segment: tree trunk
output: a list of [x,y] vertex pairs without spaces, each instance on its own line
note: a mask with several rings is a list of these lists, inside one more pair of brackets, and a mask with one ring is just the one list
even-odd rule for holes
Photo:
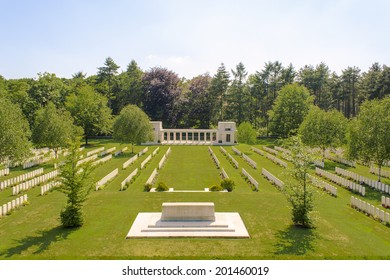
[[88,143],[88,137],[89,136],[85,135],[85,144],[87,147]]
[[378,182],[381,182],[381,169],[382,165],[380,163],[378,166]]
[[132,144],[132,153],[134,153],[134,144]]

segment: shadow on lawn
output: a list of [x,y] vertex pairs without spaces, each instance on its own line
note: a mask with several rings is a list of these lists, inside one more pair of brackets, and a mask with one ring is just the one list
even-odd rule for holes
[[275,254],[278,255],[304,255],[308,252],[314,250],[313,244],[312,244],[316,237],[313,229],[309,229],[300,227],[290,226],[286,229],[278,232],[276,236],[277,236],[278,240],[277,244],[275,245],[276,249]]
[[9,258],[15,255],[20,255],[22,252],[27,250],[32,247],[38,247],[31,254],[37,254],[41,253],[49,248],[52,243],[67,239],[68,235],[76,229],[67,229],[59,226],[49,230],[43,231],[36,231],[37,235],[32,236],[28,236],[19,240],[14,240],[19,244],[14,247],[10,248],[4,252],[1,253],[0,256],[7,258]]

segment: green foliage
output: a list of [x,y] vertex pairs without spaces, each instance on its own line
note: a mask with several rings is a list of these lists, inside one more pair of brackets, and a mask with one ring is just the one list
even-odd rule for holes
[[150,191],[152,188],[153,187],[152,184],[148,184],[150,183],[144,185],[144,191],[146,192],[150,192]]
[[138,144],[152,140],[153,135],[153,131],[148,116],[140,109],[135,105],[128,105],[123,108],[119,116],[115,120],[113,126],[113,138],[121,142],[130,143],[132,144],[132,153],[133,151],[133,145]]
[[216,102],[211,106],[212,110],[211,113],[213,121],[215,124],[219,121],[224,121],[224,108],[225,96],[229,86],[230,80],[229,81],[230,76],[228,71],[226,69],[224,64],[222,63],[220,67],[218,68],[217,72],[213,77],[210,84],[210,96],[212,96],[211,101]]
[[292,163],[293,167],[288,169],[289,176],[282,190],[283,191],[292,207],[292,220],[295,225],[309,228],[313,226],[313,222],[310,213],[313,209],[313,192],[309,187],[309,180],[308,175],[315,157],[309,151],[303,144],[300,138],[295,136],[285,142],[291,151],[291,154],[289,159]]
[[236,70],[232,70],[233,77],[233,81],[229,89],[226,97],[228,104],[226,111],[225,118],[236,121],[238,124],[248,119],[249,94],[245,87],[246,78],[248,74],[243,63],[241,62],[236,66]]
[[76,227],[80,227],[83,225],[84,221],[83,215],[81,209],[71,204],[68,204],[62,211],[61,209],[60,217],[61,223],[64,227],[71,228]]
[[221,191],[224,189],[219,185],[212,185],[209,189],[210,191],[215,192]]
[[238,128],[238,140],[240,143],[253,144],[256,142],[256,131],[249,122],[244,122],[240,124]]
[[32,139],[34,143],[37,147],[48,147],[55,150],[57,154],[58,149],[62,147],[66,147],[71,139],[75,136],[75,133],[78,133],[76,129],[73,124],[73,120],[69,112],[62,109],[57,109],[53,103],[49,102],[45,107],[38,110],[36,114],[34,125],[32,131]]
[[148,116],[153,120],[162,120],[164,127],[176,127],[178,124],[178,117],[180,90],[179,86],[180,80],[177,74],[162,67],[154,67],[144,74],[142,79],[144,87],[143,88],[144,93],[143,96],[143,109]]
[[[381,100],[377,100],[367,101],[362,104],[360,111],[356,119],[351,123],[348,135],[348,151],[351,158],[357,158],[369,163],[376,163],[380,169],[384,164],[384,163],[390,160],[390,143],[389,139],[390,123],[390,97],[387,97]],[[379,181],[381,176],[379,175]]]
[[299,128],[299,133],[301,137],[303,143],[311,147],[319,147],[323,152],[323,158],[325,155],[325,150],[328,148],[335,148],[340,146],[345,143],[346,137],[347,121],[343,115],[339,112],[335,110],[330,111],[326,112],[313,105],[308,114]]
[[156,188],[156,191],[159,192],[168,191],[169,189],[169,187],[163,182],[159,182]]
[[13,161],[17,161],[22,160],[29,156],[30,152],[31,145],[29,141],[29,138],[31,134],[28,123],[24,117],[20,108],[5,98],[0,98],[0,163],[7,159]]
[[233,180],[230,179],[226,179],[226,178],[222,180],[220,184],[221,188],[227,190],[228,192],[232,192],[235,186],[235,184]]
[[272,134],[277,135],[281,137],[287,137],[296,134],[297,130],[303,121],[309,110],[310,106],[312,103],[312,98],[311,98],[308,90],[304,87],[297,84],[291,84],[285,86],[281,89],[277,98],[269,114],[271,121],[270,126],[270,130]]
[[108,133],[111,131],[112,121],[111,110],[107,106],[107,99],[99,94],[90,86],[85,85],[80,87],[76,88],[76,93],[68,97],[66,102],[66,106],[75,120],[75,124],[83,128],[86,142],[88,145],[88,137],[103,133]]
[[83,223],[82,207],[90,191],[95,187],[95,183],[91,178],[91,174],[93,167],[91,163],[87,162],[77,165],[77,163],[80,157],[79,145],[79,141],[71,141],[69,149],[69,154],[66,159],[65,164],[60,168],[61,174],[61,185],[57,190],[63,193],[67,196],[67,203],[65,207],[61,212],[60,216],[61,222],[64,227],[80,227]]
[[188,89],[185,95],[186,96],[185,109],[187,113],[185,122],[187,127],[200,128],[208,129],[210,126],[212,117],[211,112],[213,108],[212,106],[215,102],[209,92],[211,77],[207,74],[195,77],[189,81],[188,85]]

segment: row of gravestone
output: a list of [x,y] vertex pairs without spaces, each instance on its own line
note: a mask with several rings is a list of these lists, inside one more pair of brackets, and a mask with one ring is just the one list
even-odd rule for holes
[[233,166],[234,168],[238,169],[239,165],[237,161],[233,158],[233,156],[221,147],[221,151],[227,156],[228,160]]
[[249,180],[251,184],[253,184],[255,187],[257,191],[259,187],[259,183],[247,172],[244,168],[242,168],[242,172],[243,176]]
[[[158,173],[157,168],[155,168],[152,173],[149,177],[145,184],[146,185],[150,184],[151,185],[153,184],[155,180],[158,175]],[[159,171],[162,168],[165,162],[169,156],[171,152],[171,148],[170,146],[160,161],[158,167]]]
[[106,156],[104,155],[110,154],[116,150],[116,147],[113,147],[106,150],[104,150],[98,155],[101,157]]
[[87,152],[86,156],[88,157],[90,156],[98,153],[104,151],[105,147],[100,147],[102,148],[98,148]]
[[390,208],[390,197],[388,197],[382,196],[381,199],[381,205],[386,208]]
[[270,159],[270,160],[279,165],[285,168],[287,168],[287,162],[284,161],[278,158],[274,155],[268,153],[264,153],[266,154],[266,158]]
[[318,187],[323,189],[330,194],[336,197],[337,195],[337,188],[332,185],[313,176],[309,174],[308,176],[314,186]]
[[116,169],[111,172],[105,176],[100,180],[96,183],[95,189],[96,191],[100,189],[106,184],[119,174],[119,171],[117,167]]
[[92,163],[93,166],[96,166],[103,163],[108,161],[112,159],[112,155],[110,154],[106,156],[97,160]]
[[97,154],[93,154],[93,155],[88,156],[85,158],[80,160],[76,163],[76,167],[77,166],[86,162],[93,161],[97,159],[98,157],[98,155]]
[[129,176],[124,179],[121,183],[121,190],[123,190],[126,184],[130,182],[131,182],[132,179],[138,174],[138,170],[140,169],[136,168],[133,172],[131,172]]
[[365,196],[366,190],[364,189],[366,188],[361,185],[344,178],[337,175],[316,167],[315,172],[318,176],[324,177],[335,183],[339,185],[347,188],[352,191],[356,192],[362,195],[363,196]]
[[325,154],[325,158],[326,158],[335,162],[336,162],[352,167],[356,167],[356,163],[354,161],[350,161],[346,159],[337,156],[331,155],[329,151],[326,151]]
[[291,151],[287,149],[277,146],[274,146],[274,149],[277,151],[290,155],[291,153]]
[[51,180],[55,178],[59,175],[59,171],[57,170],[55,170],[50,172],[39,176],[24,182],[12,187],[12,194],[15,195],[19,194],[20,192],[25,191],[42,183],[44,183]]
[[250,158],[246,155],[243,153],[242,152],[242,156],[245,161],[255,169],[257,169],[257,163]]
[[[389,170],[385,170],[381,169],[381,173],[380,171],[381,176],[385,177],[390,178],[390,172]],[[372,166],[370,166],[370,173],[374,174],[379,175],[379,168]]]
[[8,187],[13,185],[18,184],[27,180],[35,177],[41,174],[43,174],[43,168],[41,168],[12,178],[6,180],[2,182],[0,182],[0,189],[2,190]]
[[222,179],[229,179],[229,177],[227,173],[224,169],[225,168],[221,168],[221,172],[220,175]]
[[335,171],[336,173],[346,177],[350,178],[355,181],[363,183],[379,191],[385,192],[386,193],[390,193],[390,186],[381,182],[377,181],[347,170],[337,167],[336,166]]
[[278,155],[278,151],[275,150],[271,148],[269,148],[265,146],[263,146],[263,149],[269,153],[270,153],[276,156]]
[[209,146],[208,148],[209,154],[210,154],[214,162],[218,169],[220,168],[220,163],[216,155],[215,155],[213,151]]
[[115,157],[120,155],[129,149],[127,148],[129,147],[125,147],[115,152],[114,155]]
[[0,176],[6,176],[10,174],[10,169],[9,168],[5,168],[1,170],[0,171]]
[[262,168],[262,175],[265,177],[279,188],[283,188],[284,186],[284,182],[279,179],[267,170],[264,168]]
[[59,186],[60,184],[60,182],[58,181],[53,181],[49,182],[49,183],[42,186],[41,187],[41,196],[45,195],[48,192],[53,188]]
[[375,219],[377,219],[382,222],[390,224],[390,213],[386,212],[383,210],[381,210],[373,205],[360,199],[353,196],[351,196],[350,205],[354,208],[363,212],[369,215]]
[[27,194],[25,194],[7,203],[2,205],[0,208],[0,216],[5,216],[11,212],[13,210],[23,205],[28,202],[28,198]]

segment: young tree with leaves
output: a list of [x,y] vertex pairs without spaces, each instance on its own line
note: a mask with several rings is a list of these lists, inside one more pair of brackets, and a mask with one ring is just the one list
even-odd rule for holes
[[135,105],[128,105],[122,109],[120,114],[115,120],[113,127],[113,138],[118,141],[132,144],[132,153],[135,144],[140,144],[152,140],[153,136],[153,131],[148,116],[139,108]]
[[64,227],[80,227],[83,225],[84,221],[82,209],[83,204],[86,200],[89,193],[95,186],[96,182],[91,177],[91,173],[93,169],[91,162],[86,162],[81,164],[77,164],[80,158],[81,154],[79,150],[80,144],[79,140],[72,139],[74,140],[70,143],[69,152],[70,152],[65,161],[65,164],[60,168],[61,174],[61,181],[58,190],[67,196],[67,204],[61,212],[60,217],[61,222]]
[[293,167],[289,169],[289,178],[285,183],[283,191],[292,207],[292,220],[295,225],[309,228],[313,226],[313,222],[310,216],[310,213],[313,209],[313,192],[310,187],[308,175],[315,158],[303,144],[301,140],[298,136],[292,136],[286,143],[292,154],[287,155],[293,166]]
[[346,139],[347,121],[343,114],[335,110],[329,111],[327,112],[322,110],[316,106],[312,106],[308,114],[299,128],[299,133],[301,137],[303,143],[311,147],[319,147],[322,151],[323,157],[322,161],[324,162],[325,156],[325,152],[327,148],[334,148],[339,147],[344,144]]
[[365,101],[360,108],[360,112],[354,121],[351,122],[348,137],[348,151],[350,158],[355,158],[363,160],[365,162],[378,165],[379,171],[379,182],[381,179],[381,169],[385,162],[390,161],[390,142],[389,138],[390,132],[390,96],[380,100]]

